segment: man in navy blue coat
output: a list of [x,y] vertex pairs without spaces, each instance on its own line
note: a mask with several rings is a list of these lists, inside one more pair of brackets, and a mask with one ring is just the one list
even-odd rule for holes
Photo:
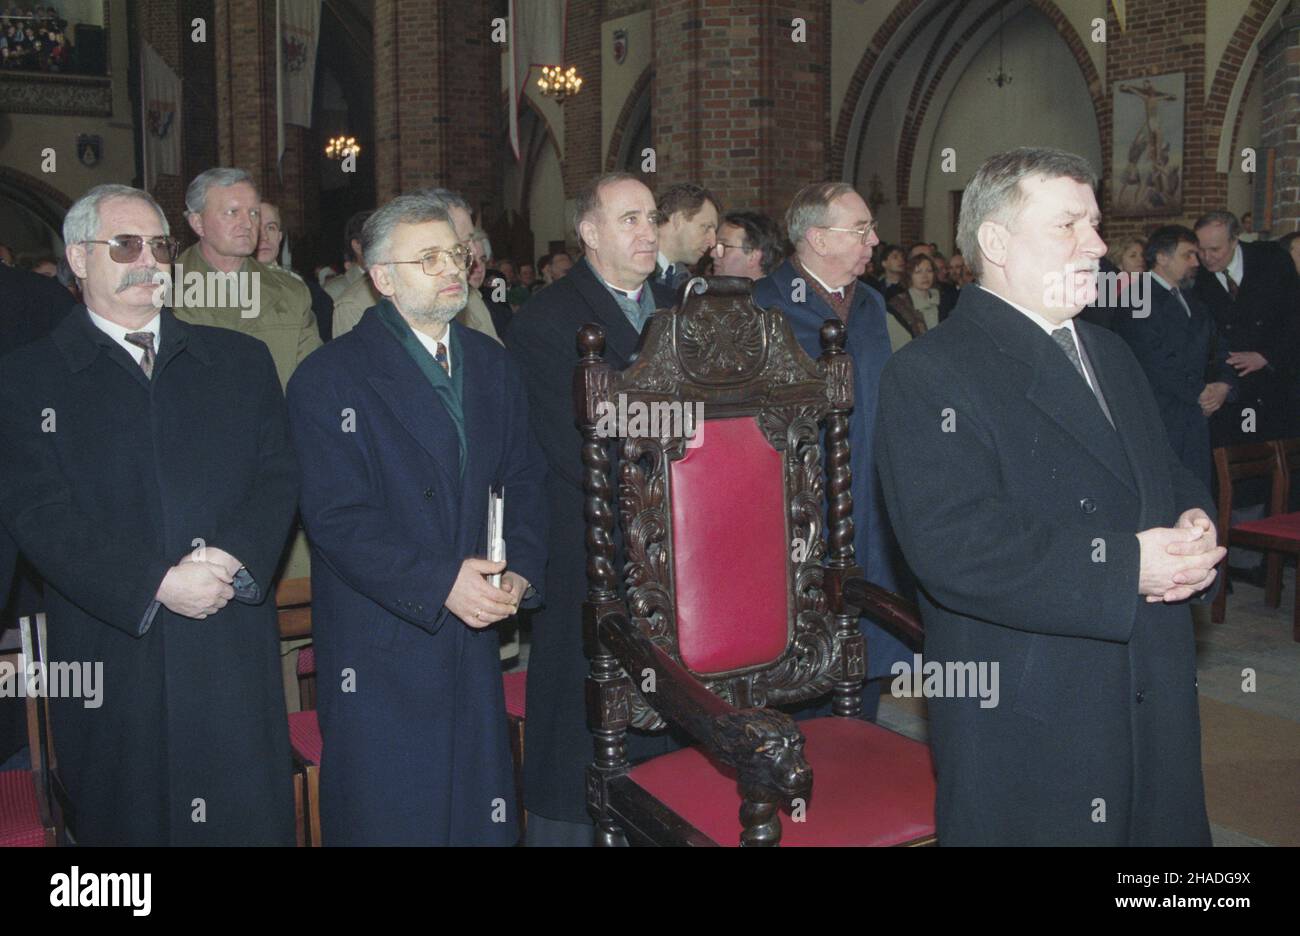
[[[364,227],[362,240],[369,276],[385,300],[367,310],[355,329],[316,352],[296,370],[288,389],[292,437],[304,468],[300,511],[312,548],[313,623],[319,677],[318,704],[324,746],[321,769],[321,833],[326,844],[511,845],[518,831],[497,636],[491,626],[537,598],[545,567],[546,507],[542,494],[545,465],[530,431],[524,389],[502,346],[452,320],[467,302],[470,250],[458,242],[445,207],[422,196],[401,196],[373,214]],[[504,487],[507,563],[486,561],[488,494],[492,487]],[[504,571],[499,589],[486,577]]]
[[[754,286],[754,303],[763,308],[780,307],[802,347],[814,358],[821,354],[819,330],[827,319],[838,317],[848,328],[846,349],[853,363],[855,401],[850,424],[853,515],[855,556],[867,580],[892,591],[898,588],[892,557],[892,539],[883,511],[872,455],[879,377],[891,352],[886,323],[887,314],[880,294],[859,281],[879,240],[869,207],[848,183],[820,183],[804,187],[794,196],[786,217],[789,238],[795,249],[794,255]],[[863,700],[864,715],[873,719],[879,702],[879,684],[869,681],[888,675],[894,662],[912,659],[912,652],[891,634],[864,618],[861,623],[867,645],[868,681]]]
[[1193,290],[1198,266],[1196,233],[1186,227],[1171,225],[1154,230],[1148,240],[1144,253],[1150,278],[1148,305],[1122,313],[1114,320],[1114,330],[1127,341],[1149,379],[1172,448],[1186,467],[1209,489],[1212,469],[1209,418],[1223,406],[1236,386],[1237,374],[1227,362],[1228,350],[1217,342],[1214,318]]

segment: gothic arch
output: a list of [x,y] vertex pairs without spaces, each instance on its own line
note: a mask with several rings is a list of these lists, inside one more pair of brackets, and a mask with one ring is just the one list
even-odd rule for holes
[[26,210],[61,236],[63,218],[74,201],[63,192],[36,178],[13,168],[0,166],[0,193]]
[[604,166],[606,172],[617,170],[625,160],[624,135],[635,133],[637,127],[650,107],[651,89],[654,74],[652,65],[647,65],[632,87],[617,118],[607,151]]
[[1206,127],[1218,138],[1210,142],[1217,148],[1216,172],[1228,173],[1231,167],[1234,145],[1241,118],[1241,107],[1247,96],[1260,51],[1259,41],[1281,16],[1288,5],[1289,0],[1252,0],[1224,50],[1212,80],[1206,103]]

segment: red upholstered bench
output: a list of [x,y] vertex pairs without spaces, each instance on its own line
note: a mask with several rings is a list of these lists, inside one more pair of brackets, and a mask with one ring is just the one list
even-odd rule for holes
[[39,804],[32,772],[28,770],[10,770],[0,772],[0,847],[42,847],[50,844],[47,827],[41,821]]
[[306,784],[307,844],[317,848],[321,843],[319,796],[319,770],[323,744],[316,709],[288,714],[288,721],[290,742],[295,761],[301,773],[305,778]]
[[[781,810],[782,846],[888,846],[927,841],[934,837],[935,780],[928,746],[871,723],[854,718],[826,717],[798,723],[806,738],[805,755],[813,771],[813,788],[801,822],[792,817],[788,806]],[[699,749],[689,748],[658,757],[631,769],[629,779],[721,846],[739,846],[742,829],[739,817],[741,802],[734,771],[709,760]]]

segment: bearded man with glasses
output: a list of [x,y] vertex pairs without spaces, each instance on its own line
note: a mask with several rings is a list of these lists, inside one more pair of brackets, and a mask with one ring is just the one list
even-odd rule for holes
[[[518,829],[497,634],[491,626],[538,602],[544,575],[547,507],[542,490],[546,464],[530,432],[523,383],[503,346],[457,320],[470,294],[466,276],[474,257],[458,237],[446,202],[423,195],[400,196],[374,213],[363,227],[362,244],[368,275],[383,299],[365,311],[356,326],[318,351],[297,370],[288,388],[291,431],[303,467],[301,515],[312,549],[312,619],[318,671],[318,709],[324,746],[321,770],[321,826],[325,845],[512,845]],[[488,562],[487,506],[490,489],[505,489],[504,535],[507,561]]]
[[289,443],[283,397],[271,355],[263,343],[232,330],[184,324],[159,303],[158,277],[177,254],[162,211],[149,194],[120,184],[95,187],[68,210],[63,229],[67,259],[86,297],[50,334],[0,359],[0,522],[46,583],[50,661],[94,668],[95,692],[61,693],[49,700],[60,778],[69,795],[68,832],[79,845],[292,845],[295,837],[288,734],[279,666],[277,616],[269,594],[297,501],[297,466]]

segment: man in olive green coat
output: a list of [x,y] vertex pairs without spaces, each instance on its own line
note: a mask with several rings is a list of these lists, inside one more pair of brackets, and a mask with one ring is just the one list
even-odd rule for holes
[[[310,292],[302,281],[288,273],[255,260],[259,235],[260,197],[250,173],[240,169],[216,168],[203,172],[193,180],[186,192],[187,220],[200,241],[178,256],[173,272],[176,316],[183,321],[241,331],[263,340],[271,352],[282,388],[300,361],[322,344],[312,310]],[[225,274],[224,289],[218,275]]]

